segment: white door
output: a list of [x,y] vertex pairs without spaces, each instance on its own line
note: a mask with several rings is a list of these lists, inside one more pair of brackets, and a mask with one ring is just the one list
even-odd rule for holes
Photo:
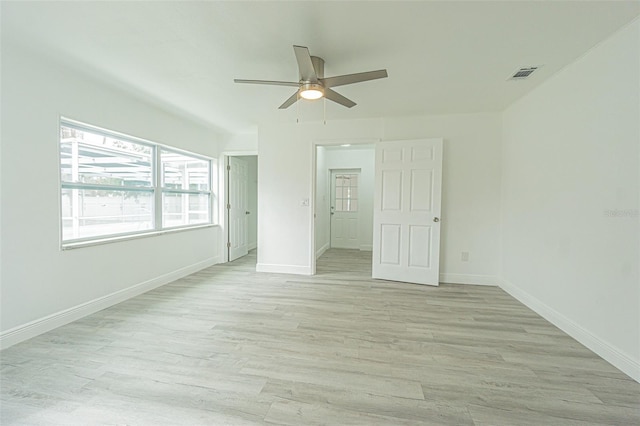
[[439,260],[442,164],[443,144],[442,139],[425,139],[421,140],[379,142],[376,145],[374,212],[373,261],[372,274],[374,278],[432,285],[439,285]]
[[228,238],[229,262],[248,254],[248,229],[247,206],[248,170],[247,163],[242,159],[235,157],[229,157],[228,172],[227,178],[228,186],[228,215],[229,219]]
[[331,175],[331,210],[330,214],[331,218],[331,248],[338,248],[359,249],[359,234],[358,236],[359,223],[358,219],[359,213],[358,189],[359,185],[359,170],[332,170]]

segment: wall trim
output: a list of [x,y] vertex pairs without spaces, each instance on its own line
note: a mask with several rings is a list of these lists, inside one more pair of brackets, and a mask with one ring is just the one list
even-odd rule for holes
[[316,259],[320,258],[330,247],[328,242],[321,247],[321,248],[316,251]]
[[440,273],[439,280],[441,283],[464,284],[477,285],[494,286],[498,286],[498,277],[490,275],[464,274],[446,273]]
[[257,248],[257,242],[253,242],[248,244],[248,251],[250,251]]
[[632,359],[631,357],[612,346],[540,300],[506,280],[502,279],[499,285],[502,289],[529,308],[556,326],[593,352],[636,381],[640,383],[640,361]]
[[42,334],[117,304],[206,268],[220,263],[220,256],[208,258],[204,260],[132,286],[78,305],[13,328],[0,333],[0,350],[4,349]]
[[312,275],[311,267],[307,266],[293,265],[269,264],[261,263],[256,263],[256,272],[277,273],[291,274],[304,275]]
[[373,247],[372,244],[362,244],[359,246],[359,250],[362,251],[373,251]]

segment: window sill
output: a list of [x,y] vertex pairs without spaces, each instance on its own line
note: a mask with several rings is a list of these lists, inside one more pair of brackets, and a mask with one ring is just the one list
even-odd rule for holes
[[60,249],[63,251],[87,247],[125,241],[150,237],[154,237],[162,235],[209,228],[218,227],[220,226],[217,224],[206,224],[202,225],[197,225],[184,227],[164,229],[159,231],[153,231],[142,233],[131,234],[127,235],[113,236],[82,241],[63,243],[61,244]]

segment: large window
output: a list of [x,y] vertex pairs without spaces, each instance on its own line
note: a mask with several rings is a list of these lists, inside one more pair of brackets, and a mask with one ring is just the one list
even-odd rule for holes
[[62,119],[60,129],[61,215],[63,245],[103,239],[113,236],[121,236],[148,233],[170,228],[185,227],[212,223],[212,160],[207,158],[68,120]]

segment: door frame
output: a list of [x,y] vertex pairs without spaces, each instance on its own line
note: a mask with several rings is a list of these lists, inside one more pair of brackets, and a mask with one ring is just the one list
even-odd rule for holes
[[316,275],[316,228],[315,224],[316,220],[316,208],[317,164],[317,146],[338,146],[347,144],[354,145],[376,144],[382,140],[379,138],[341,138],[339,139],[315,139],[312,141],[310,162],[312,174],[311,179],[311,187],[309,192],[311,195],[310,203],[309,226],[310,232],[309,239],[310,243],[309,250],[309,255],[310,275]]
[[228,211],[226,207],[229,202],[227,170],[228,158],[231,157],[256,156],[259,162],[258,151],[227,151],[220,153],[218,163],[218,217],[222,219],[219,223],[221,227],[219,249],[222,254],[220,262],[225,263],[229,262],[229,252],[227,247],[229,228],[229,218]]

